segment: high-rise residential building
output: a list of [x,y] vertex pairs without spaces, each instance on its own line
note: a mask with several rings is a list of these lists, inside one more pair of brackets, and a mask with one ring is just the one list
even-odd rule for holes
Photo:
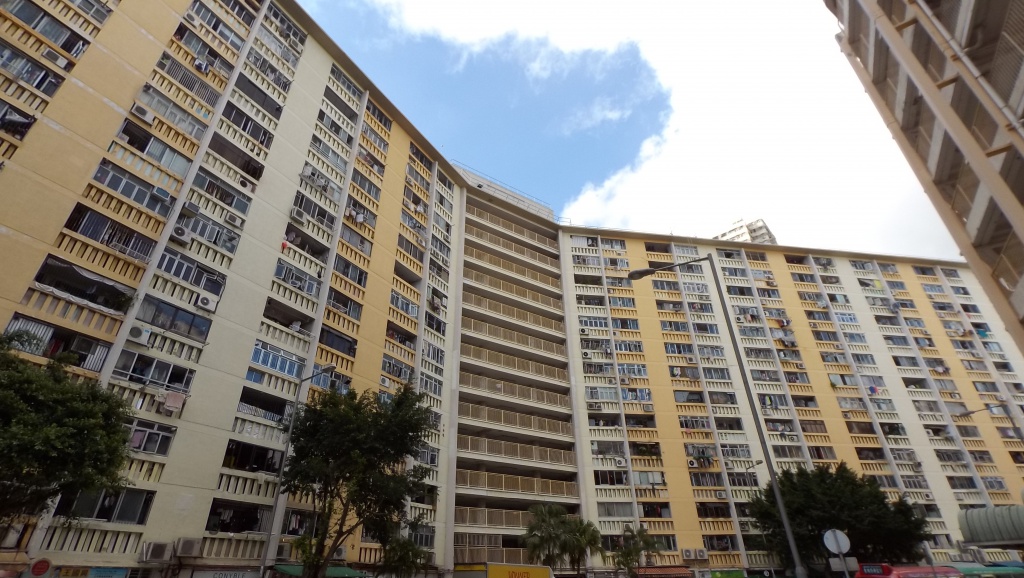
[[1024,347],[1024,286],[1020,282],[1024,267],[1024,177],[1024,135],[1020,119],[1024,113],[1024,45],[1020,31],[1024,18],[1024,3],[1004,0],[962,2],[957,0],[825,0],[825,4],[838,18],[841,30],[836,39],[942,219],[1019,347]]
[[[521,535],[533,503],[558,503],[599,525],[611,550],[626,525],[646,527],[662,546],[651,575],[771,566],[746,505],[773,469],[846,463],[877,480],[890,496],[907,495],[928,519],[937,561],[957,557],[957,513],[964,507],[1019,503],[1023,468],[1021,355],[974,275],[964,264],[562,226],[549,208],[448,162],[292,0],[200,0],[186,1],[0,0],[0,141],[4,274],[0,283],[0,328],[38,335],[41,344],[22,355],[37,362],[64,351],[78,356],[70,370],[83,380],[97,380],[132,403],[130,488],[108,495],[62,496],[51,515],[11,526],[0,541],[0,570],[20,569],[31,559],[50,559],[63,576],[215,578],[226,571],[253,578],[266,550],[272,562],[295,560],[290,543],[310,522],[309,503],[277,492],[288,418],[311,387],[372,389],[385,400],[399,383],[415,382],[437,416],[417,460],[430,467],[431,492],[412,500],[410,511],[428,521],[413,536],[443,572],[462,562],[524,562]],[[360,537],[340,557],[356,567],[378,561],[380,546]],[[634,281],[626,273],[708,256],[706,260]]]
[[763,219],[758,219],[750,221],[741,220],[735,222],[729,230],[713,237],[716,240],[724,240],[731,241],[773,245],[778,243],[776,238]]

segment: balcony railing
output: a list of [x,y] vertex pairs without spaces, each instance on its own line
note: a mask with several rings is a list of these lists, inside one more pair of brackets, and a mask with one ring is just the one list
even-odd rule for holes
[[530,300],[551,308],[561,310],[562,308],[562,300],[554,298],[526,288],[477,271],[467,270],[463,273],[465,278],[476,283],[482,284],[505,293]]
[[560,332],[564,330],[564,323],[533,313],[476,295],[467,292],[464,296],[464,303],[476,307],[488,310],[499,315],[555,331]]
[[457,450],[507,458],[541,462],[560,465],[575,466],[576,462],[575,452],[571,451],[528,445],[463,435],[459,435],[457,439]]
[[456,471],[456,485],[462,487],[550,496],[575,497],[579,496],[577,483],[545,479],[460,469]]
[[473,346],[464,343],[461,347],[461,354],[465,357],[476,360],[518,371],[533,374],[547,378],[563,381],[568,379],[567,370],[535,362],[525,360],[515,356],[504,354]]
[[558,241],[545,237],[533,231],[528,230],[507,220],[472,206],[466,206],[466,213],[488,222],[501,228],[512,232],[520,236],[556,250],[558,249]]
[[565,346],[563,345],[504,328],[488,323],[463,316],[461,325],[463,330],[481,334],[501,340],[514,343],[560,356],[565,356]]
[[504,410],[495,409],[460,401],[458,412],[460,418],[469,418],[498,424],[560,435],[572,436],[572,426],[569,422],[565,422]]
[[571,404],[568,396],[530,387],[475,375],[463,371],[460,375],[460,385],[465,388],[472,389],[549,405],[553,405],[565,408],[570,408]]
[[535,271],[523,266],[471,247],[466,247],[465,252],[466,257],[472,258],[489,264],[514,274],[554,288],[560,288],[560,281],[554,277]]

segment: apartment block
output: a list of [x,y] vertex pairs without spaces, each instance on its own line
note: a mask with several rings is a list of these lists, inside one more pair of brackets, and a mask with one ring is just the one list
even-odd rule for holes
[[765,244],[778,244],[776,237],[771,231],[763,219],[758,219],[750,221],[739,220],[735,222],[729,230],[713,237],[713,239],[720,240]]
[[[1019,503],[1023,469],[1021,354],[980,281],[964,264],[563,226],[543,203],[449,162],[292,0],[119,0],[0,0],[1,253],[0,328],[34,333],[41,345],[20,354],[38,363],[65,351],[76,356],[69,372],[117,392],[132,405],[130,487],[118,494],[63,496],[49,515],[11,528],[0,542],[0,570],[19,571],[30,561],[46,557],[64,577],[177,575],[210,578],[227,571],[254,578],[261,563],[295,562],[291,543],[311,522],[310,504],[277,490],[290,415],[312,388],[372,390],[385,400],[400,383],[415,383],[434,412],[433,428],[415,460],[430,467],[430,491],[411,500],[410,513],[428,521],[413,534],[440,574],[463,562],[526,562],[520,538],[535,503],[557,503],[598,525],[610,550],[626,525],[646,527],[661,545],[653,575],[773,566],[745,506],[774,469],[846,463],[875,478],[890,496],[907,495],[929,519],[937,561],[958,557],[956,515],[964,507]],[[380,547],[365,535],[348,543],[336,562],[366,568],[379,561]],[[704,259],[631,282],[629,270]]]
[[1024,114],[1024,51],[1020,31],[1024,16],[1024,4],[1005,0],[931,0],[916,2],[905,0],[825,0],[826,7],[837,17],[841,29],[836,39],[924,189],[1018,345],[1024,348],[1024,287],[1020,282],[1024,266],[1024,208],[1020,202],[1024,191],[1024,136],[1020,120]]

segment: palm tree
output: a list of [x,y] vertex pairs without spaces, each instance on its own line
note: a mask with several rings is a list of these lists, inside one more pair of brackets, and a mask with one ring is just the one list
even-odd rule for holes
[[633,530],[632,526],[626,526],[623,536],[621,549],[615,553],[616,568],[624,571],[628,578],[638,578],[638,568],[642,563],[645,555],[656,555],[661,551],[654,538],[648,534],[646,529]]
[[566,556],[565,550],[568,520],[567,511],[562,506],[554,504],[535,504],[528,509],[533,518],[527,526],[526,532],[520,537],[527,551],[527,557],[531,563],[544,565],[553,569],[560,564]]
[[579,518],[573,518],[568,520],[566,525],[565,554],[567,556],[569,565],[578,577],[588,554],[599,554],[604,561],[606,554],[602,544],[602,536],[600,530],[590,521],[585,521]]

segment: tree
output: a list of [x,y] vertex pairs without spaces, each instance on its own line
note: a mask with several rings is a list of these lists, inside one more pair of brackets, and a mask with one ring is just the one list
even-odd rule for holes
[[21,516],[40,514],[49,502],[62,494],[73,496],[84,491],[123,488],[126,481],[120,473],[129,455],[127,434],[123,424],[131,415],[131,410],[120,397],[92,382],[73,382],[65,370],[64,358],[59,357],[40,367],[16,355],[12,349],[31,350],[39,344],[34,336],[21,332],[0,336],[0,524],[6,524]]
[[532,563],[547,566],[553,569],[561,564],[566,557],[566,538],[569,518],[564,507],[556,504],[536,504],[528,508],[532,518],[521,538],[526,550],[528,560]]
[[620,549],[614,553],[615,564],[617,569],[623,570],[628,578],[638,578],[638,569],[643,563],[646,556],[659,554],[660,550],[656,541],[643,527],[635,531],[631,526],[626,526],[622,538]]
[[352,391],[342,394],[335,391],[318,392],[310,403],[297,411],[291,438],[292,453],[282,477],[282,490],[311,499],[317,520],[296,543],[303,566],[303,578],[324,578],[328,561],[343,544],[360,530],[383,543],[393,536],[396,528],[408,522],[406,503],[409,496],[421,491],[427,470],[424,466],[407,467],[407,461],[418,453],[430,424],[430,411],[421,404],[423,397],[409,385],[402,385],[390,401],[382,401],[375,390],[367,390],[358,396]]
[[418,573],[425,572],[427,568],[427,551],[419,546],[411,539],[405,536],[395,535],[382,546],[382,557],[375,572],[376,578],[388,573],[395,578],[414,578]]
[[604,561],[605,552],[602,546],[602,536],[600,530],[590,521],[585,521],[579,518],[571,518],[567,520],[564,544],[564,551],[570,567],[577,576],[581,575],[581,570],[589,554],[599,554]]
[[[845,532],[851,541],[851,549],[848,555],[862,560],[884,562],[914,562],[921,558],[920,544],[931,536],[926,529],[926,522],[904,498],[890,503],[875,481],[858,475],[841,462],[835,470],[821,466],[811,470],[784,471],[777,478],[798,549],[804,561],[825,560],[830,555],[823,545],[822,537],[826,530],[834,528]],[[778,512],[773,489],[770,483],[750,503],[751,513],[764,534],[767,546],[786,566],[791,566],[793,562]]]

